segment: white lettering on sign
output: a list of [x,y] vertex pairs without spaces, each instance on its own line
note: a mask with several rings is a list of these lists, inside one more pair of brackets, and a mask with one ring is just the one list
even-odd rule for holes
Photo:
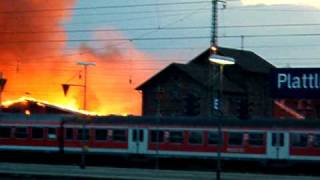
[[281,85],[287,81],[287,77],[286,74],[279,73],[278,76],[277,80],[278,84],[278,89],[281,89]]
[[305,73],[301,75],[293,75],[289,73],[279,73],[277,76],[277,88],[279,89],[283,88],[292,89],[319,89],[320,87],[320,77],[319,79],[320,74],[316,73],[312,73],[308,74]]

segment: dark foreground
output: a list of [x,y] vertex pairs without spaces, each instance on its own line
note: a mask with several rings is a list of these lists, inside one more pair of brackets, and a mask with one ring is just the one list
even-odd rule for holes
[[[149,158],[141,156],[126,156],[104,155],[86,155],[86,159],[85,163],[87,167],[96,167],[95,169],[111,168],[128,169],[143,169],[152,171],[157,169],[164,170],[168,170],[180,172],[189,171],[195,172],[210,173],[213,178],[215,176],[211,174],[216,170],[216,161],[212,159],[184,159],[162,158],[158,161],[154,158]],[[319,179],[320,173],[319,168],[320,164],[319,162],[307,163],[299,162],[295,163],[289,162],[276,162],[244,161],[232,161],[223,161],[222,165],[223,173],[237,173],[260,174],[299,176],[313,176]],[[29,164],[42,164],[44,168],[47,164],[49,167],[58,168],[66,166],[71,168],[76,171],[81,170],[79,166],[81,158],[79,154],[60,154],[21,152],[12,152],[2,151],[0,154],[0,163],[5,164],[23,164],[27,166]],[[54,175],[54,179],[71,179],[74,177],[61,177],[57,178],[58,175]],[[12,174],[9,173],[9,179],[15,179],[15,174],[11,177]],[[24,178],[24,176],[19,176],[18,179]],[[39,179],[51,179],[49,177]],[[0,176],[2,180],[5,176]],[[87,180],[90,177],[86,177]]]
[[[166,170],[143,169],[129,168],[119,168],[97,167],[90,166],[85,169],[80,169],[78,166],[64,165],[24,164],[20,163],[0,163],[0,171],[1,179],[22,179],[29,180],[45,179],[49,180],[54,179],[89,179],[122,180],[197,180],[195,179],[204,180],[211,180],[215,179],[215,172],[188,171]],[[273,175],[238,173],[222,173],[222,179],[225,180],[297,180],[318,180],[320,177],[302,176],[295,176]]]

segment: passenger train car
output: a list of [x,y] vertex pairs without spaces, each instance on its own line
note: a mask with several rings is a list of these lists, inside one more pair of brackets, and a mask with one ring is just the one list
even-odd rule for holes
[[[30,119],[32,118],[20,120],[1,117],[0,122],[0,150],[4,151],[19,151],[80,153],[84,146],[87,153],[115,154],[124,155],[141,155],[155,157],[215,158],[219,147],[223,159],[268,160],[293,160],[316,161],[320,161],[320,123],[316,122],[300,122],[275,120],[249,120],[245,121],[226,119],[182,118],[129,117],[106,117],[72,118],[50,120]],[[219,146],[218,123],[222,123],[222,140]]]

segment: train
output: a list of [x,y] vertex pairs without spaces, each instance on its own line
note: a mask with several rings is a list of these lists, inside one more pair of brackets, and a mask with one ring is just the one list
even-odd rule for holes
[[89,117],[77,116],[58,118],[7,118],[10,116],[0,116],[0,151],[23,151],[40,152],[65,153],[80,153],[85,150],[89,154],[97,154],[140,155],[150,157],[198,158],[211,159],[215,159],[219,153],[223,160],[253,160],[257,161],[266,160],[309,161],[320,161],[320,122],[316,121],[278,120],[243,120],[222,118],[214,118],[166,117],[120,117],[116,116],[100,117]]

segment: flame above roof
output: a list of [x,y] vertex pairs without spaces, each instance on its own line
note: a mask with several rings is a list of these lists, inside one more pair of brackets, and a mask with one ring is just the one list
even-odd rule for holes
[[28,112],[29,115],[34,113],[37,114],[66,114],[85,115],[96,116],[100,115],[100,114],[93,112],[66,107],[48,102],[46,101],[36,99],[31,97],[24,96],[14,100],[10,100],[2,102],[1,107],[2,112],[19,113],[23,113]]

